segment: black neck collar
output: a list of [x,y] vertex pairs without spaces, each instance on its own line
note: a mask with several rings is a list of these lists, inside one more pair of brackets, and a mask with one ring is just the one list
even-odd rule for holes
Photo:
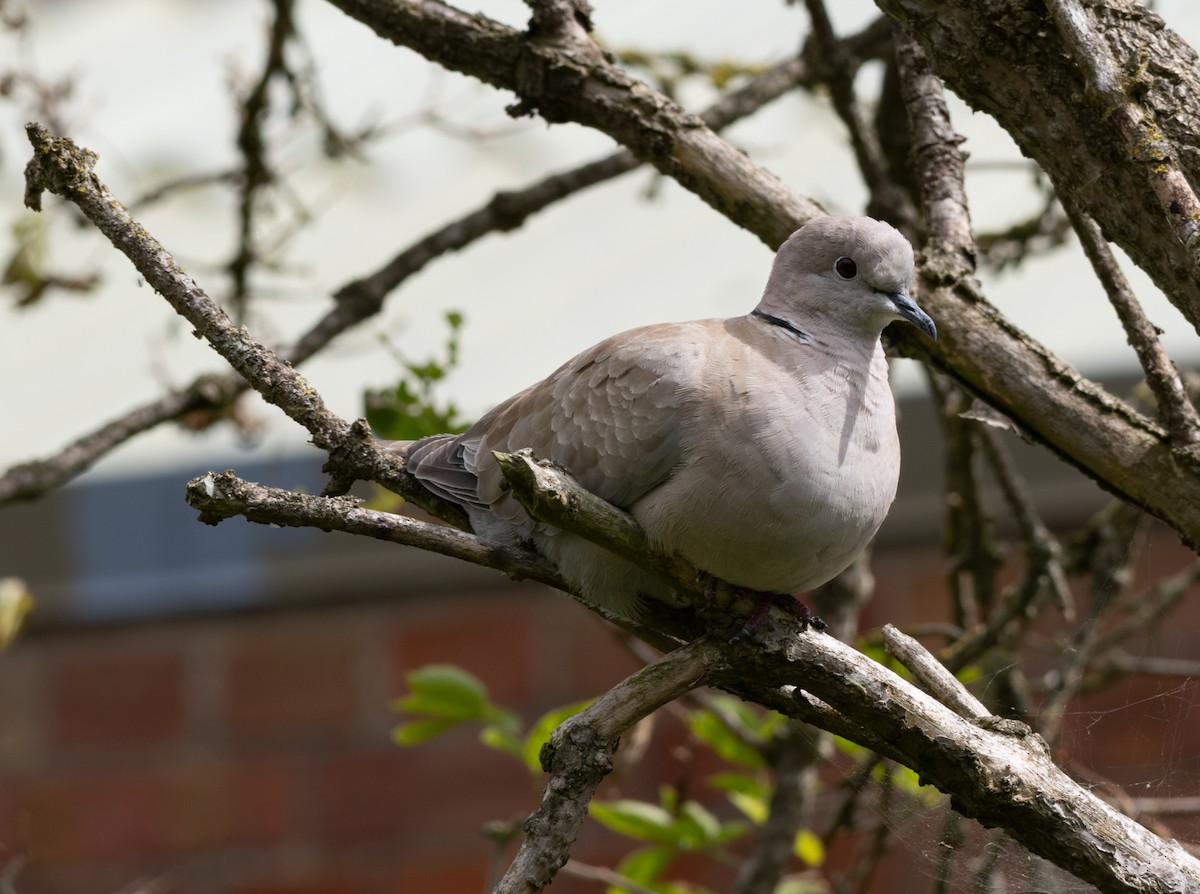
[[773,315],[756,308],[752,311],[752,315],[756,316],[771,324],[784,329],[794,334],[803,342],[807,344],[812,344],[812,339],[808,334],[788,320],[784,318]]

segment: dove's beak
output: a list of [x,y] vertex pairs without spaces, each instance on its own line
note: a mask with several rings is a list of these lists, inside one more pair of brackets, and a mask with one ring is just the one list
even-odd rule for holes
[[888,295],[901,318],[911,323],[924,333],[931,339],[936,340],[937,336],[935,322],[905,293],[892,293]]

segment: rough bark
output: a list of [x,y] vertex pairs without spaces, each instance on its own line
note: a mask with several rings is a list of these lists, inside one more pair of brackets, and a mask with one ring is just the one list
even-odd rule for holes
[[[1154,189],[1153,172],[1148,176],[1145,153],[1133,151],[1123,136],[1116,110],[1088,89],[1086,63],[1062,41],[1048,3],[1017,0],[877,0],[877,5],[925,48],[934,70],[952,90],[973,107],[994,117],[1024,152],[1049,174],[1059,192],[1068,194],[1149,275],[1194,326],[1200,327],[1200,285],[1191,251],[1178,239]],[[1095,52],[1108,51],[1125,78],[1121,86],[1126,98],[1148,113],[1146,136],[1149,151],[1165,152],[1193,184],[1200,182],[1200,66],[1195,51],[1138,0],[1107,0],[1087,4],[1092,21]]]

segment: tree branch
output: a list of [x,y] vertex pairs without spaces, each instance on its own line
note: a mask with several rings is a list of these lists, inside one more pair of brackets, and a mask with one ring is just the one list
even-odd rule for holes
[[[601,129],[773,247],[818,210],[666,98],[606,63],[591,66],[479,15],[470,16],[435,0],[330,0],[398,45],[411,47],[436,62],[522,96],[524,112],[535,108],[550,122],[571,120]],[[948,256],[928,248],[921,269],[924,305],[939,323],[939,342],[918,347],[901,333],[895,340],[934,362],[1019,424],[1024,430],[1109,489],[1167,521],[1193,543],[1200,543],[1200,450],[1172,447],[1159,427],[1081,376],[989,305],[970,275],[972,258]]]
[[722,140],[697,117],[597,55],[584,57],[477,15],[471,16],[436,0],[417,3],[410,0],[331,0],[334,4],[390,41],[416,50],[429,59],[451,69],[464,72],[498,88],[515,91],[521,100],[509,109],[511,114],[538,114],[550,122],[576,121],[609,134],[641,159],[681,183],[713,207],[775,248],[801,223],[823,213],[817,204],[789,190],[778,178],[754,165],[741,151]]
[[[1200,327],[1200,278],[1195,275],[1194,236],[1177,239],[1168,221],[1184,212],[1164,207],[1154,188],[1165,184],[1144,155],[1161,145],[1187,183],[1200,182],[1200,78],[1195,52],[1144,4],[1133,0],[1106,0],[1088,5],[1095,24],[1082,52],[1074,52],[1062,41],[1046,4],[1030,4],[1022,0],[879,0],[877,5],[923,45],[933,69],[971,106],[992,116],[1012,136],[1024,155],[1035,160],[1053,181],[1059,194],[1067,193],[1147,273],[1194,326]],[[1114,59],[1117,103],[1081,102],[1091,61],[1103,55]],[[1134,152],[1112,113],[1132,106],[1140,106],[1158,129]]]
[[403,515],[362,508],[356,498],[311,496],[245,481],[232,472],[210,472],[189,482],[186,491],[187,504],[200,513],[199,521],[214,525],[227,518],[241,516],[254,523],[291,527],[315,527],[328,531],[340,531],[422,549],[500,571],[516,580],[534,580],[562,590],[568,589],[552,563],[530,550],[489,541],[451,527],[423,522]]
[[670,701],[702,684],[710,669],[724,665],[722,647],[703,636],[643,668],[604,694],[579,714],[562,723],[542,749],[541,766],[550,774],[539,809],[524,823],[527,836],[510,867],[495,890],[496,894],[528,894],[542,890],[566,861],[579,828],[587,814],[587,806],[600,782],[612,770],[612,758],[622,735],[637,722]]
[[[721,646],[721,663],[708,665],[708,681],[740,696],[836,732],[919,771],[922,779],[949,794],[956,810],[989,826],[1002,826],[1029,849],[1103,889],[1166,892],[1200,886],[1200,862],[1103,804],[1056,767],[1041,739],[1018,726],[989,717],[967,720],[853,649],[828,636],[804,631],[795,619],[773,611],[753,634]],[[269,514],[250,503],[251,509],[262,521],[301,524],[310,505],[318,512],[313,525],[349,530],[352,523],[365,524],[368,533],[391,528],[390,521],[367,514],[351,501],[278,495],[265,491],[265,506],[278,496],[281,505]],[[695,609],[653,604],[638,621],[616,619],[624,627],[667,650],[701,633]],[[212,518],[232,514],[244,496],[258,493],[237,480],[209,474],[192,483],[188,493]],[[594,732],[587,732],[578,747],[597,755]],[[561,483],[556,482],[543,503],[562,502]],[[601,737],[622,726],[619,719],[600,729]],[[590,504],[571,501],[577,514],[587,514]],[[594,519],[578,527],[603,527],[607,521]],[[549,809],[570,813],[573,808],[556,804]],[[544,834],[557,841],[562,837],[552,830]],[[572,763],[580,752],[568,751]],[[620,511],[609,506],[604,515]]]
[[43,127],[32,123],[25,128],[35,152],[26,169],[26,205],[34,210],[41,210],[41,193],[46,190],[71,200],[110,241],[127,256],[149,284],[195,327],[195,336],[205,338],[217,353],[270,403],[275,404],[310,433],[314,445],[330,454],[326,469],[339,480],[372,480],[444,518],[465,526],[465,516],[459,508],[434,498],[408,474],[399,460],[375,444],[364,421],[348,423],[328,410],[318,393],[283,360],[234,323],[175,262],[173,257],[138,223],[92,172],[96,159],[95,153],[77,147],[68,139],[52,139]]
[[883,216],[901,228],[913,222],[915,211],[907,193],[891,179],[878,133],[869,126],[854,90],[854,77],[860,67],[850,47],[836,36],[823,0],[804,0],[812,25],[805,53],[815,60],[818,73],[828,88],[834,109],[846,128],[858,167],[869,191],[868,212],[874,216]]
[[1193,276],[1200,272],[1200,238],[1197,221],[1200,216],[1200,203],[1176,161],[1177,153],[1163,134],[1152,113],[1129,96],[1125,78],[1121,75],[1106,42],[1093,30],[1087,11],[1075,0],[1052,0],[1047,4],[1064,44],[1084,74],[1094,107],[1102,110],[1111,121],[1124,147],[1128,161],[1139,168],[1142,176],[1157,198],[1173,232],[1191,258]]
[[[522,189],[499,192],[480,208],[444,226],[406,248],[376,272],[347,284],[334,293],[334,306],[290,347],[278,351],[281,357],[295,366],[307,360],[344,332],[379,312],[389,294],[435,259],[462,248],[493,232],[510,231],[523,225],[528,218],[567,196],[640,167],[641,162],[626,149],[603,158],[545,178]],[[205,374],[184,387],[168,393],[83,436],[50,457],[13,466],[0,475],[0,504],[39,497],[89,469],[98,459],[136,435],[196,411],[215,412],[230,404],[250,386],[241,376]],[[701,116],[715,129],[722,129],[752,113],[794,87],[811,81],[810,69],[802,59],[795,58],[773,65],[740,87],[723,95]],[[879,52],[884,30],[876,23],[845,41],[857,55],[865,57]]]
[[187,388],[174,391],[126,414],[77,439],[65,448],[48,458],[15,465],[0,475],[0,506],[13,501],[35,499],[62,485],[89,468],[101,457],[131,438],[195,410],[227,405],[246,386],[233,376],[202,376]]
[[1176,443],[1183,445],[1196,443],[1200,438],[1200,419],[1175,366],[1159,341],[1159,332],[1145,316],[1129,284],[1095,222],[1085,215],[1069,196],[1061,196],[1060,200],[1090,262],[1125,330],[1128,342],[1136,353],[1145,375],[1146,382],[1156,401],[1159,419]]
[[263,69],[252,89],[241,104],[241,124],[237,133],[236,144],[241,156],[238,208],[239,235],[236,252],[227,267],[233,283],[232,300],[239,321],[245,318],[246,302],[250,293],[249,275],[258,255],[255,234],[258,227],[258,212],[262,194],[275,179],[275,173],[269,160],[264,132],[267,117],[270,111],[271,86],[275,79],[289,74],[285,58],[285,48],[295,33],[293,0],[273,0],[275,15],[270,32]]

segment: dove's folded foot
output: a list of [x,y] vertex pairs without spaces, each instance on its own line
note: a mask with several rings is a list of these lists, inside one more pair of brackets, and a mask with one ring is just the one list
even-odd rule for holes
[[825,631],[828,625],[819,617],[813,615],[807,605],[802,601],[788,594],[758,593],[755,607],[738,633],[729,641],[732,644],[752,636],[758,629],[774,604],[795,616],[802,629],[812,629],[816,631]]

